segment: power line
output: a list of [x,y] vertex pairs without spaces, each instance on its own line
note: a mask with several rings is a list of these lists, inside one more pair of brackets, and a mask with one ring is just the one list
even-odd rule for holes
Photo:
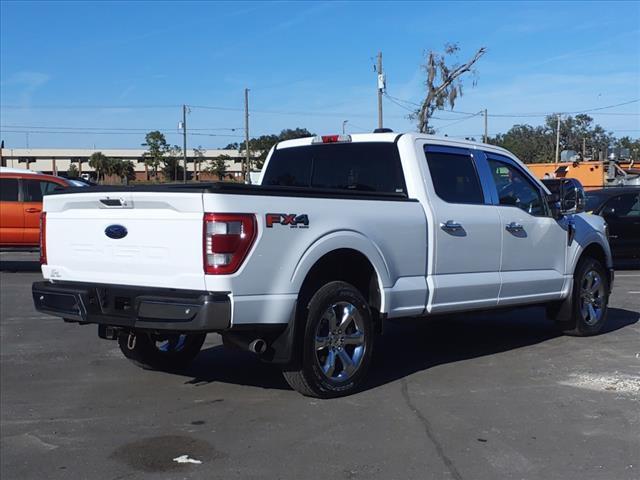
[[[519,118],[530,117],[540,117],[557,114],[559,112],[530,112],[528,113],[498,113],[488,114],[489,117]],[[640,102],[640,99],[635,99],[621,103],[575,111],[561,112],[563,114],[571,114],[590,113]],[[397,102],[401,102],[415,106],[420,107],[421,105],[411,101],[398,98],[385,93],[385,95],[390,101],[403,108],[408,110],[410,108]],[[640,113],[626,112],[604,112],[597,115],[610,115],[633,116],[640,116]],[[463,115],[474,115],[474,112],[467,112],[456,110],[445,110],[444,113],[451,113]],[[415,111],[415,109],[411,109],[411,111]]]
[[468,120],[484,113],[484,111],[481,111],[458,120],[448,124],[439,127],[433,130],[436,132],[448,127],[451,126],[455,125]]
[[409,104],[415,107],[421,107],[422,105],[408,100],[404,100],[397,97],[392,96],[389,94],[385,92],[385,96],[390,99],[391,99],[408,104]]
[[[69,131],[51,130],[2,130],[3,133],[18,133],[25,134],[23,133],[36,134],[69,134],[92,135],[140,135],[141,132],[100,131],[81,131],[73,130]],[[187,135],[218,137],[227,137],[242,138],[244,135],[220,134],[191,132]],[[168,135],[182,135],[182,132],[174,132],[162,131],[163,134]]]
[[[45,129],[68,130],[80,130],[85,131],[89,130],[102,131],[124,131],[147,132],[155,130],[166,131],[171,130],[175,127],[151,128],[138,128],[116,127],[74,127],[25,125],[0,125],[0,129],[9,128],[34,129]],[[220,127],[218,128],[189,128],[189,130],[204,131],[230,131],[243,130],[243,127]]]
[[62,110],[71,109],[159,109],[180,108],[182,105],[58,105],[52,104],[54,105],[0,105],[0,108],[9,109],[64,109]]
[[[128,109],[181,108],[181,105],[121,105],[117,106],[101,105],[38,105],[34,106],[0,105],[4,109]],[[373,113],[335,112],[301,111],[297,110],[290,111],[270,110],[251,110],[256,114],[279,115],[295,115],[332,116],[370,117]],[[574,111],[560,112],[564,114],[596,113],[600,115],[640,116],[640,113],[626,112],[601,112],[601,110],[637,103],[640,99],[605,106]],[[514,118],[541,117],[555,114],[559,112],[526,112],[522,113],[493,113],[487,115],[490,117]],[[203,105],[188,105],[190,108],[242,112],[243,108],[221,106]],[[402,102],[413,105],[420,106],[413,102],[384,94],[389,100],[406,110],[412,112],[416,110],[395,102]],[[451,113],[461,115],[475,115],[475,113],[456,110],[445,110],[444,113]],[[451,120],[446,118],[430,117],[439,120]],[[396,116],[401,119],[405,116]]]
[[394,99],[394,98],[388,95],[386,95],[384,96],[388,99],[387,100],[404,109],[410,112],[414,113],[415,111],[415,109],[414,109],[402,104]]

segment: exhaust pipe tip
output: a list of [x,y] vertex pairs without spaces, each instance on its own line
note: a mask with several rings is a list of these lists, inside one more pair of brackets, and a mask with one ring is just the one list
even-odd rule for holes
[[248,350],[256,354],[262,354],[266,352],[267,348],[267,343],[262,339],[254,339],[249,345]]

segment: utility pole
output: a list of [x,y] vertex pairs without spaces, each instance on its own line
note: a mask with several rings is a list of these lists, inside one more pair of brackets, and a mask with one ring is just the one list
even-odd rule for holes
[[560,136],[560,132],[561,114],[557,114],[557,132],[556,139],[555,160],[556,165],[559,161],[560,151],[559,153]]
[[385,86],[385,81],[382,64],[382,52],[379,52],[377,58],[377,76],[378,114],[378,128],[383,128],[383,116],[382,99],[383,93]]
[[582,161],[585,161],[586,157],[586,137],[583,137],[582,154]]
[[248,97],[249,89],[245,88],[245,152],[246,154],[245,163],[243,166],[243,179],[246,184],[247,180],[251,184],[250,175],[250,164],[249,141],[249,108]]
[[485,145],[488,141],[488,118],[487,109],[484,109],[484,134],[483,143],[485,143]]
[[187,125],[186,120],[187,110],[187,106],[183,104],[183,149],[184,172],[183,173],[183,183],[186,183],[187,171]]

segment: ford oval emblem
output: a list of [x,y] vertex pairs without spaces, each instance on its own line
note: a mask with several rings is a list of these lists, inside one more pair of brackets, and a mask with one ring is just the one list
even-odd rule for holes
[[105,230],[105,235],[113,239],[121,239],[125,237],[128,233],[128,232],[125,226],[115,224],[117,225],[112,225],[108,226]]

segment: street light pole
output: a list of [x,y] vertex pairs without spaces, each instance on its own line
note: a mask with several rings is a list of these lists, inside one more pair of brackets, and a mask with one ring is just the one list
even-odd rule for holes
[[483,143],[488,143],[488,118],[487,109],[484,109],[484,134]]
[[557,114],[557,132],[556,139],[555,160],[556,165],[559,161],[559,153],[560,155],[559,148],[560,136],[560,132],[561,114]]
[[342,123],[342,134],[344,135],[346,132],[346,125],[348,122],[348,120],[344,120]]
[[382,52],[379,52],[377,58],[377,80],[377,89],[378,111],[378,128],[383,129],[383,114],[382,99],[383,93],[385,86],[385,82],[383,69],[382,62]]
[[186,183],[187,169],[187,127],[186,120],[187,110],[187,106],[183,104],[183,154],[184,166],[183,179],[183,183]]
[[245,93],[245,150],[246,156],[245,161],[245,165],[243,168],[244,177],[243,180],[246,183],[251,183],[250,176],[250,163],[249,140],[249,89],[245,87],[244,95]]

